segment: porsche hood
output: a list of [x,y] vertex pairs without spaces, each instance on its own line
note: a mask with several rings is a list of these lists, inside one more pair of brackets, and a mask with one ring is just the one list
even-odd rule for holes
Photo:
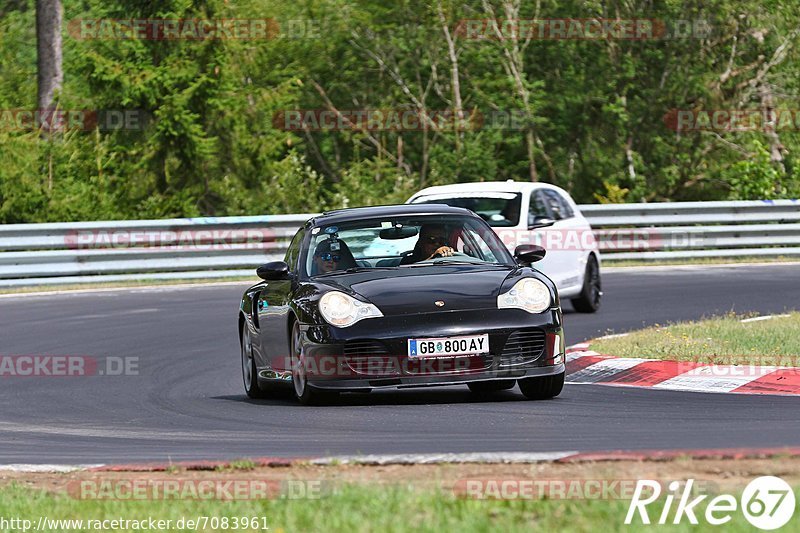
[[457,311],[496,308],[498,295],[512,269],[507,267],[492,267],[468,265],[428,266],[404,268],[391,277],[385,277],[385,272],[360,272],[339,276],[334,280],[325,280],[325,284],[332,288],[355,293],[378,307],[385,316],[392,316],[433,312]]

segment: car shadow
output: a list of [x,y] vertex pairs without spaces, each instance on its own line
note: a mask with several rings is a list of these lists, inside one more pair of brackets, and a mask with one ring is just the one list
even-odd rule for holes
[[[480,404],[528,401],[516,388],[485,395],[480,395],[473,393],[466,388],[450,386],[426,390],[420,389],[396,390],[398,389],[376,390],[369,393],[342,393],[330,399],[324,406],[331,407],[375,406],[388,405],[434,405],[457,404]],[[255,405],[269,405],[285,407],[297,407],[308,408],[301,405],[288,393],[264,399],[252,399],[244,395],[228,395],[211,397],[215,400],[231,401]]]

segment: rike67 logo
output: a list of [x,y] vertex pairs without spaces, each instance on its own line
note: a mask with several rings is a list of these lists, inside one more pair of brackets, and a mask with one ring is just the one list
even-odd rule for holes
[[[755,479],[749,483],[743,492],[739,501],[732,495],[724,494],[716,496],[702,506],[708,495],[703,493],[692,500],[694,480],[690,479],[684,484],[681,492],[681,482],[673,481],[668,485],[669,492],[664,500],[664,505],[655,523],[662,525],[670,523],[677,525],[685,519],[693,525],[699,524],[698,517],[704,518],[706,523],[717,526],[726,524],[731,521],[735,513],[741,512],[749,523],[756,528],[763,530],[775,530],[785,525],[792,519],[795,509],[795,496],[791,487],[782,478],[771,476],[764,476]],[[659,500],[661,493],[661,483],[651,480],[638,480],[625,520],[625,525],[635,523],[637,514],[642,524],[651,525],[651,518],[648,512],[648,506]],[[678,502],[673,513],[673,505],[677,497]]]

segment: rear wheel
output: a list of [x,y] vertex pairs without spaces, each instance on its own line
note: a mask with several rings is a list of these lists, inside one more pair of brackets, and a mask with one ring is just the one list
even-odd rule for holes
[[307,365],[302,345],[300,326],[298,322],[294,322],[292,329],[290,348],[292,382],[295,396],[300,403],[304,405],[320,405],[328,402],[336,396],[335,392],[322,391],[314,388],[308,384],[307,373]]
[[491,381],[471,382],[467,384],[471,392],[481,395],[491,394],[497,392],[510,389],[514,387],[517,382],[513,379],[509,380],[501,380]]
[[540,400],[552,398],[559,395],[562,391],[565,378],[565,371],[557,375],[527,378],[518,380],[518,383],[523,394],[526,398],[534,400]]
[[595,257],[591,255],[587,262],[582,290],[578,297],[571,300],[572,304],[576,311],[586,313],[593,313],[599,310],[602,294],[599,265]]
[[248,325],[244,324],[241,336],[241,360],[244,386],[247,396],[251,398],[264,398],[268,396],[268,392],[262,389],[259,385],[257,377],[257,371],[253,354],[252,345]]

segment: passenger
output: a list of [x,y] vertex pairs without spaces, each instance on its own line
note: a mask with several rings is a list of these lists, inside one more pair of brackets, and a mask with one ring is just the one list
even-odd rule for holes
[[504,221],[510,226],[514,226],[518,223],[519,219],[521,203],[521,196],[517,195],[513,200],[507,202],[500,214],[505,220]]
[[312,271],[311,275],[325,274],[339,269],[339,265],[342,259],[341,246],[340,241],[326,239],[319,243],[316,248],[314,253],[313,260]]

